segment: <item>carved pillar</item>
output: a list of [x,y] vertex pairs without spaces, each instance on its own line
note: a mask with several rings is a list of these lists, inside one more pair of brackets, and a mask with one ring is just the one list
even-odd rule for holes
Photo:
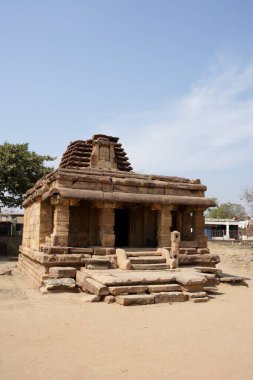
[[101,245],[105,247],[114,247],[115,245],[115,235],[114,230],[115,218],[114,205],[108,204],[104,204],[104,207],[100,209],[99,222],[99,233],[100,237]]
[[191,239],[191,215],[190,211],[184,211],[182,217],[182,240],[185,241],[190,241]]
[[170,236],[172,223],[171,206],[164,206],[159,210],[158,217],[158,246],[161,247],[169,247],[170,245]]
[[207,247],[207,238],[204,234],[205,221],[204,214],[204,210],[202,209],[195,209],[195,211],[193,211],[192,220],[192,240],[198,241],[197,242],[197,246],[202,248],[203,247]]
[[69,202],[68,200],[57,197],[53,198],[51,198],[51,202],[54,206],[53,225],[53,232],[51,235],[51,244],[54,246],[60,246],[64,247],[68,246],[69,228]]

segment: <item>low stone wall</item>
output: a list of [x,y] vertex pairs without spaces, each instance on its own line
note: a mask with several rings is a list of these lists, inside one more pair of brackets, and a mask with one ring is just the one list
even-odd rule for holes
[[0,236],[0,255],[7,255],[14,256],[18,256],[19,250],[19,246],[20,246],[22,241],[22,237],[20,236]]

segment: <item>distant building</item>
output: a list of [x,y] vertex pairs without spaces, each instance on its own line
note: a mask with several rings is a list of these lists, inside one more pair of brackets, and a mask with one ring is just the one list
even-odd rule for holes
[[214,219],[216,218],[210,219],[206,218],[205,221],[205,235],[207,236],[208,240],[237,240],[242,238],[242,234],[241,229],[244,229],[247,221],[236,221],[232,219]]
[[20,213],[0,213],[0,255],[18,255],[18,248],[21,243],[22,239],[23,226],[24,220],[24,215]]

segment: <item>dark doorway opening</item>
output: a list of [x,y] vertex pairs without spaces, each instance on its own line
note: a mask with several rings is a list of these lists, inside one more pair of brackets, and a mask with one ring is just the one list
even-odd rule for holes
[[125,247],[129,245],[129,210],[127,209],[115,209],[115,246],[118,247]]

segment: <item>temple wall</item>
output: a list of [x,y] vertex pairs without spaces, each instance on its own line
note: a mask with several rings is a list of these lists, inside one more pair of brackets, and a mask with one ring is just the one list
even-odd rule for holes
[[35,250],[39,250],[40,240],[40,221],[41,203],[39,201],[32,203],[30,206],[25,209],[24,214],[24,222],[23,237],[22,244],[23,246],[31,248]]
[[39,231],[40,239],[40,244],[41,244],[45,243],[46,237],[50,237],[51,234],[53,229],[53,206],[50,201],[51,200],[48,200],[41,202],[40,217],[40,233]]

